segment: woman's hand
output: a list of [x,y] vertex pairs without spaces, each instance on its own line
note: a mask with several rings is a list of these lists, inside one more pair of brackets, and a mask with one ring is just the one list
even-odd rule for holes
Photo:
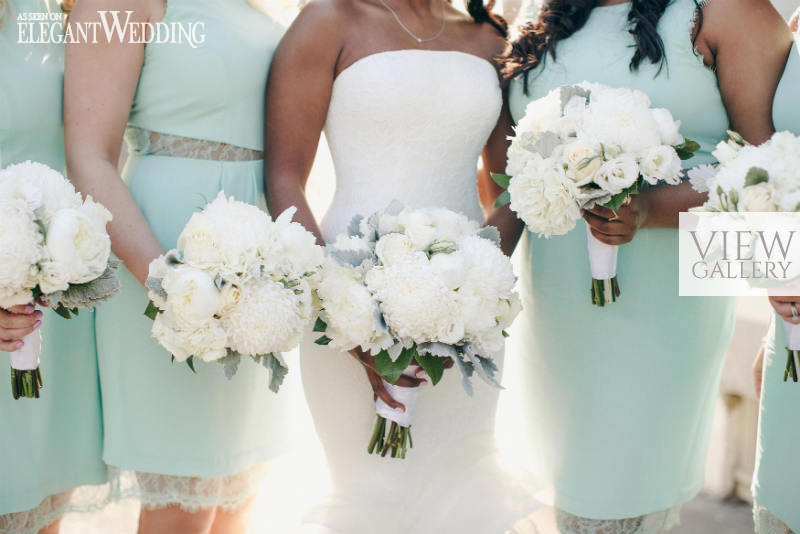
[[9,309],[0,309],[0,350],[7,352],[13,352],[22,348],[24,344],[22,338],[31,333],[41,326],[41,320],[43,313],[35,308],[35,306],[29,304],[16,306]]
[[[375,397],[380,399],[389,406],[394,409],[398,408],[405,411],[405,406],[394,399],[386,388],[382,377],[378,372],[374,361],[374,357],[369,352],[365,352],[360,349],[354,349],[349,352],[364,366],[369,381],[374,393]],[[402,387],[419,387],[427,384],[428,382],[424,377],[426,376],[422,368],[416,366],[413,377],[402,375],[395,385]]]
[[636,233],[647,221],[649,206],[647,199],[647,191],[632,197],[615,212],[607,208],[599,206],[586,210],[582,210],[583,218],[587,221],[591,232],[599,241],[611,245],[619,245],[630,242]]
[[761,346],[752,365],[752,369],[754,385],[754,390],[757,396],[760,400],[763,369],[763,360],[765,349],[765,344],[762,342]]
[[769,302],[778,314],[786,321],[792,324],[800,324],[800,296],[769,296]]

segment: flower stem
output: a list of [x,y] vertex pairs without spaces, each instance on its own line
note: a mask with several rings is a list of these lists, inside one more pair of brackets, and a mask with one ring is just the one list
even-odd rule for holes
[[413,447],[411,440],[410,427],[404,427],[395,422],[391,422],[387,429],[387,420],[381,416],[377,416],[376,422],[367,448],[369,454],[379,454],[383,457],[389,455],[393,458],[405,459],[408,449]]
[[590,290],[592,304],[601,307],[608,305],[615,302],[620,293],[619,285],[616,276],[610,279],[600,280],[592,278]]
[[40,398],[39,390],[44,386],[41,377],[41,373],[38,367],[34,370],[20,370],[11,368],[11,384],[12,394],[14,399],[25,398]]
[[787,348],[787,361],[783,379],[786,383],[790,376],[794,382],[798,382],[798,371],[795,362],[797,361],[794,359],[798,356],[798,351],[792,350]]

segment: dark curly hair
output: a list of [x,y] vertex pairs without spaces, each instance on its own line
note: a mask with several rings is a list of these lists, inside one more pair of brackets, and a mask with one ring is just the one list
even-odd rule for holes
[[466,7],[468,12],[472,17],[476,23],[480,24],[486,22],[493,26],[502,37],[507,37],[508,26],[505,20],[497,14],[492,13],[495,4],[495,0],[491,0],[486,4],[481,0],[466,0]]
[[[556,49],[558,42],[569,37],[584,26],[592,11],[598,4],[598,0],[550,0],[541,12],[538,20],[526,24],[522,29],[519,38],[511,44],[502,58],[504,78],[508,80],[523,74],[526,93],[528,72],[535,67],[549,55],[556,59]],[[628,14],[629,32],[635,40],[635,50],[629,65],[631,70],[637,70],[644,59],[659,66],[659,73],[666,63],[664,45],[657,29],[658,23],[665,10],[672,0],[632,0]],[[698,0],[694,0],[698,13],[698,23],[702,26],[702,12]]]

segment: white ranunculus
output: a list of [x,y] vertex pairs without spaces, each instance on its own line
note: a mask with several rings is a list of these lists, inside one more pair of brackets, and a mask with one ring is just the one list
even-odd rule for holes
[[379,259],[383,265],[390,265],[399,261],[416,251],[414,244],[409,237],[404,234],[398,233],[391,233],[385,235],[379,239],[375,246],[375,252]]
[[[0,307],[8,308],[15,305],[27,303],[31,300],[31,289],[36,286],[38,271],[37,264],[43,260],[44,254],[42,233],[34,220],[34,216],[27,202],[21,198],[0,198],[0,256]],[[19,302],[26,294],[28,299]]]
[[582,186],[591,182],[598,169],[602,166],[603,162],[599,145],[582,140],[576,140],[564,146],[561,156],[567,167],[566,172],[566,176],[575,183],[576,186]]
[[287,289],[282,284],[269,280],[253,280],[243,288],[237,303],[231,306],[221,318],[221,322],[229,337],[230,347],[241,354],[247,354],[252,356],[292,350],[298,345],[311,316],[311,289],[305,281],[300,281],[300,285]]
[[227,337],[225,331],[222,327],[219,320],[213,319],[206,323],[193,328],[180,326],[180,322],[168,311],[157,315],[151,330],[152,334],[166,350],[172,354],[177,362],[183,362],[192,356],[208,362],[215,361],[227,355]]
[[203,271],[184,266],[181,266],[171,270],[162,281],[162,287],[167,294],[166,308],[182,327],[198,327],[208,323],[218,311],[220,304],[220,293],[211,276]]
[[770,184],[766,182],[763,182],[755,185],[744,187],[739,194],[738,211],[745,212],[774,212],[779,209],[775,202],[773,197],[774,191]]
[[682,144],[685,140],[679,131],[681,122],[675,120],[669,110],[662,108],[655,108],[650,110],[657,124],[661,139],[661,141],[664,145],[675,146]]
[[602,189],[614,195],[619,193],[633,185],[639,177],[639,167],[635,159],[626,152],[615,158],[604,163],[597,172],[594,182],[599,185]]
[[70,280],[70,271],[66,264],[58,262],[45,262],[41,264],[38,286],[45,295],[59,291],[64,291],[69,288]]
[[655,186],[660,180],[672,185],[676,185],[680,183],[681,161],[673,146],[664,145],[651,148],[647,151],[641,160],[640,166],[643,178],[650,184]]
[[513,177],[509,185],[508,191],[511,197],[510,209],[517,213],[533,232],[546,236],[565,234],[573,228],[580,217],[580,211],[576,201],[576,187],[565,175],[563,169],[537,155],[530,159],[523,172]]
[[94,202],[89,198],[86,203],[78,208],[69,208],[60,210],[54,213],[47,228],[46,251],[50,263],[58,266],[58,270],[67,276],[67,281],[72,284],[87,283],[100,277],[106,270],[111,250],[110,238],[106,230],[106,223],[111,220],[111,214],[102,206]]

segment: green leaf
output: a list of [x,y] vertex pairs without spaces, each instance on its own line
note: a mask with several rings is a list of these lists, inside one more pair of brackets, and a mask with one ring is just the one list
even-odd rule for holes
[[425,371],[428,375],[434,387],[441,379],[444,372],[444,364],[442,359],[436,356],[425,354],[417,354],[415,358],[417,362]]
[[701,148],[699,144],[691,139],[685,138],[683,143],[674,147],[678,155],[681,160],[688,160]]
[[727,130],[728,137],[733,142],[742,146],[747,146],[751,144],[745,140],[739,133],[732,130]]
[[157,316],[162,311],[151,301],[149,301],[146,309],[144,313],[145,316],[152,320],[155,320]]
[[288,368],[282,365],[280,359],[274,356],[275,355],[271,353],[261,357],[261,362],[263,366],[270,370],[270,379],[269,388],[272,392],[277,393],[285,378],[288,373]]
[[510,337],[509,333],[505,330],[502,331],[502,335],[505,339],[506,338]]
[[491,173],[492,178],[497,185],[504,189],[508,189],[511,177],[505,174],[497,173]]
[[504,191],[504,192],[500,194],[496,201],[494,205],[495,208],[498,208],[510,203],[511,199],[510,197],[510,193],[508,191]]
[[316,332],[326,332],[327,328],[327,325],[324,320],[323,320],[319,317],[318,316],[313,327],[313,331]]
[[417,350],[413,347],[408,349],[403,349],[397,359],[393,362],[387,350],[383,350],[374,357],[375,361],[376,369],[380,375],[390,383],[395,385],[416,354]]
[[751,186],[770,181],[768,171],[762,168],[756,167],[752,167],[748,172],[745,178],[745,186]]
[[62,305],[57,306],[59,307],[54,308],[55,313],[66,319],[72,319],[71,311]]
[[191,356],[187,358],[186,363],[193,373],[197,374],[197,372],[194,365],[194,356]]
[[601,156],[597,155],[599,156],[587,157],[589,158],[583,158],[579,163],[577,167],[577,170],[582,170],[589,166],[593,160],[600,158]]
[[634,184],[629,187],[616,195],[612,196],[611,200],[603,206],[615,212],[623,205],[628,197],[637,193],[638,193],[639,183],[638,179]]
[[323,335],[315,341],[316,344],[325,346],[329,344],[332,340],[332,339],[324,335]]

